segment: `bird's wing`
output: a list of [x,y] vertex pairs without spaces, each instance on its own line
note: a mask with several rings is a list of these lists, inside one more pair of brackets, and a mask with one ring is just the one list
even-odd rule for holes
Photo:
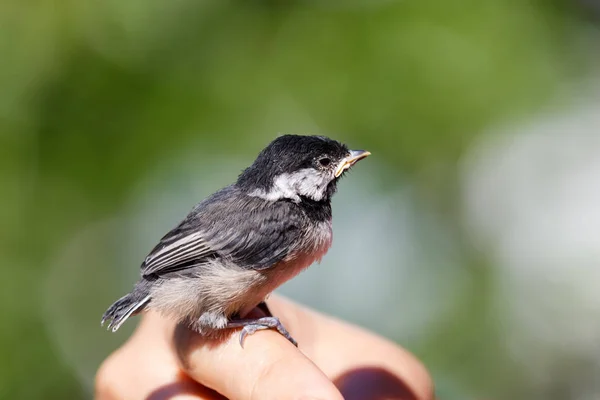
[[142,266],[142,276],[162,275],[197,266],[214,258],[224,257],[244,268],[265,269],[283,259],[293,247],[300,235],[300,215],[289,212],[290,203],[269,202],[256,198],[231,194],[218,196],[211,198],[197,206],[184,221],[162,238],[160,242],[146,258]]
[[214,252],[205,240],[203,231],[175,232],[179,227],[165,236],[146,258],[142,266],[142,272],[143,276],[160,275],[185,269],[192,262],[196,261],[200,263],[212,256]]

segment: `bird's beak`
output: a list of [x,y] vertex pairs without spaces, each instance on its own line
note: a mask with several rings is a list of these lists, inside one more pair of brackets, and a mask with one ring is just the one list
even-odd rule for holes
[[335,172],[335,178],[339,177],[343,172],[353,166],[355,163],[371,154],[369,151],[361,150],[351,150],[349,156],[342,159]]

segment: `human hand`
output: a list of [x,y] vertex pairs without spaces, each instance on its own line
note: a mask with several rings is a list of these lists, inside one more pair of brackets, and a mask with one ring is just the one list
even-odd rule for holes
[[167,400],[271,400],[302,399],[341,400],[392,400],[430,400],[434,398],[431,380],[426,370],[412,355],[390,342],[367,331],[308,309],[278,296],[272,296],[268,303],[270,309],[282,322],[299,344],[298,349],[276,331],[266,330],[246,337],[243,349],[238,342],[239,331],[233,330],[221,340],[208,339],[155,313],[147,313],[131,338],[102,364],[96,377],[96,400]]

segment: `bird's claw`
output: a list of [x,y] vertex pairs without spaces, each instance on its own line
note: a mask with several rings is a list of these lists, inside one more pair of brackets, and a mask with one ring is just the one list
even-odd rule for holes
[[242,326],[242,329],[240,333],[239,341],[242,348],[244,347],[243,343],[246,336],[251,335],[261,330],[274,328],[283,336],[291,342],[294,346],[298,347],[298,344],[281,323],[278,317],[265,317],[254,320],[242,321],[236,321],[229,324],[230,327],[237,327]]

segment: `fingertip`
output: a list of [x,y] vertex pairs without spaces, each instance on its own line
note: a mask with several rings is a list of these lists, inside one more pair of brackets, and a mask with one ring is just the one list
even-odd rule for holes
[[413,364],[414,368],[414,389],[417,396],[419,400],[435,400],[435,385],[432,377],[429,372],[426,368],[422,363],[415,359]]
[[309,360],[299,353],[299,357],[283,357],[263,367],[256,381],[249,399],[255,400],[270,399],[268,400],[283,399],[297,400],[299,399],[322,400],[343,400],[342,395],[332,382],[326,377],[324,373]]
[[191,331],[182,325],[175,330],[174,343],[182,367],[190,377],[229,398],[244,400],[285,400],[314,399],[343,400],[339,391],[318,367],[307,358],[294,346],[277,332],[269,330],[260,331],[245,338],[244,348],[240,347],[238,330],[227,331],[225,335],[219,338],[208,338]]

